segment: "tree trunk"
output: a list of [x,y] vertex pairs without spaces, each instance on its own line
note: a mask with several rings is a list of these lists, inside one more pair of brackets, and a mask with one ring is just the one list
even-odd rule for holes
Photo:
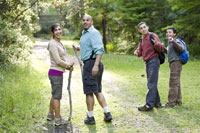
[[106,20],[104,16],[102,20],[102,24],[103,36],[103,42],[105,51],[107,54],[107,50],[106,46],[107,42],[106,33]]
[[109,27],[108,29],[108,37],[107,41],[109,42],[113,42],[112,35],[112,31]]

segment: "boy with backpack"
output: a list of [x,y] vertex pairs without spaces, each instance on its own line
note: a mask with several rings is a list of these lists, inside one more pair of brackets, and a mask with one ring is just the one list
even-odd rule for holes
[[[142,34],[142,38],[137,49],[135,50],[134,55],[139,57],[143,56],[142,57],[146,65],[146,71],[148,84],[147,82],[148,90],[148,92],[146,96],[146,103],[144,106],[138,107],[138,110],[141,111],[149,111],[153,109],[154,107],[159,108],[163,107],[162,106],[160,102],[160,98],[157,86],[160,64],[161,63],[159,57],[158,59],[159,54],[164,48],[164,46],[160,41],[159,37],[154,33],[151,33],[150,34],[148,25],[144,22],[140,22],[138,25],[138,29],[141,34]],[[150,42],[153,41],[153,44]],[[151,37],[152,35],[152,39]]]
[[180,54],[182,53],[186,46],[183,45],[185,45],[183,41],[177,37],[176,36],[177,33],[175,28],[168,28],[166,32],[166,36],[168,39],[168,50],[167,48],[168,59],[170,71],[169,88],[168,98],[168,102],[165,105],[165,107],[173,107],[176,105],[182,105],[182,100],[181,89],[180,80],[182,68],[182,64],[186,63],[187,61],[187,60],[185,61],[181,59],[180,58]]

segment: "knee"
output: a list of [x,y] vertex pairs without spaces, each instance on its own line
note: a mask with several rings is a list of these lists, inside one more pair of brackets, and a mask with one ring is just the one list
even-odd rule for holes
[[86,97],[93,97],[93,93],[89,93],[91,94],[86,94]]
[[96,97],[99,97],[103,95],[102,93],[94,93]]

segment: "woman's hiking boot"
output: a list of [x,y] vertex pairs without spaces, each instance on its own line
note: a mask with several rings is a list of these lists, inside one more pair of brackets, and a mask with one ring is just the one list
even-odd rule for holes
[[55,126],[58,126],[68,124],[68,121],[61,118],[61,117],[59,118],[55,118]]
[[51,114],[49,112],[46,119],[49,121],[53,120],[55,116],[53,115],[55,114]]

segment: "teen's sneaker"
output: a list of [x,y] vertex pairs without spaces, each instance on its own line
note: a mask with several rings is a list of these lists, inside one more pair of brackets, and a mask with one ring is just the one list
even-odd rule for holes
[[163,107],[161,103],[156,103],[155,106],[157,108],[162,108]]
[[94,117],[90,117],[87,115],[88,116],[84,119],[84,123],[87,124],[91,125],[95,124],[95,120]]
[[146,104],[144,106],[140,107],[138,107],[138,110],[141,111],[149,111],[153,109],[153,108]]
[[176,105],[174,104],[166,103],[164,106],[166,108],[172,108]]
[[46,119],[49,121],[53,120],[54,118],[54,114],[51,114],[49,112]]
[[106,113],[104,113],[104,121],[109,122],[112,120],[112,116],[110,112]]
[[179,103],[177,100],[176,105],[181,106],[182,104],[181,100]]
[[61,118],[61,117],[59,118],[55,118],[55,126],[63,125],[68,124],[68,121]]

